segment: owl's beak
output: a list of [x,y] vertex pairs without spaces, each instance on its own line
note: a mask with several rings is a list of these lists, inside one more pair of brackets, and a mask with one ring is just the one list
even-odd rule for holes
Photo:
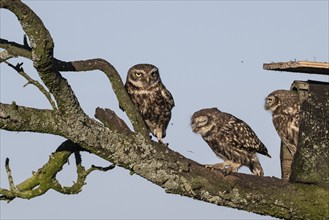
[[268,98],[266,98],[265,101],[264,109],[267,110],[271,109],[270,108],[270,106],[269,106],[271,101],[273,101]]
[[268,103],[266,101],[264,107],[265,110],[269,110]]
[[147,77],[146,80],[149,85],[150,82],[150,77]]

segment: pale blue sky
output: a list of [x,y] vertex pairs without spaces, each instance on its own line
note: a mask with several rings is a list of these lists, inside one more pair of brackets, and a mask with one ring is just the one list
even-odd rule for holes
[[[264,97],[275,89],[288,89],[294,80],[314,80],[329,81],[327,76],[265,71],[262,67],[263,63],[294,60],[329,61],[329,28],[328,1],[126,1],[25,1],[41,18],[53,37],[55,44],[55,57],[65,61],[86,59],[99,57],[110,61],[125,80],[127,70],[133,65],[139,63],[151,63],[159,67],[163,82],[173,95],[176,103],[165,141],[170,143],[171,148],[200,163],[215,163],[219,161],[199,135],[193,134],[189,125],[190,116],[200,108],[217,107],[223,111],[231,113],[247,122],[267,147],[273,159],[259,156],[266,175],[280,177],[279,148],[279,138],[273,127],[270,114],[263,109]],[[16,199],[9,204],[0,202],[0,219],[132,219],[260,219],[269,218],[229,208],[225,208],[175,195],[168,195],[160,188],[136,175],[130,176],[128,171],[121,168],[106,173],[94,172],[88,178],[81,194],[69,196],[50,191],[43,196],[28,201]],[[8,187],[4,166],[5,157],[10,157],[14,180],[17,184],[27,178],[47,161],[49,156],[64,139],[56,136],[1,131],[1,187]],[[63,73],[76,93],[84,110],[93,118],[95,108],[99,106],[113,109],[126,120],[125,115],[118,109],[118,105],[108,80],[103,73],[96,71],[81,73]],[[40,108],[51,108],[46,100],[37,89],[30,85],[23,88],[26,80],[1,63],[1,102],[8,103],[15,101],[19,105],[25,105]],[[2,38],[22,43],[23,33],[15,17],[6,10],[1,10],[0,34]],[[75,179],[73,158],[70,166],[66,165],[64,171],[59,176],[63,183],[70,185]],[[92,155],[83,154],[83,161],[87,165],[108,165],[108,163]],[[12,64],[23,61],[25,71],[37,80],[37,76],[30,61],[23,59],[11,59]],[[242,168],[240,172],[250,173],[248,169]]]

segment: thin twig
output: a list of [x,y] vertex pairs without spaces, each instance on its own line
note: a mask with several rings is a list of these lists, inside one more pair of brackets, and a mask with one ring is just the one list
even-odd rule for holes
[[11,172],[11,170],[9,164],[9,158],[6,158],[5,165],[6,170],[8,178],[9,184],[11,191],[16,191],[16,189],[13,179]]
[[8,62],[4,60],[3,62],[7,64],[7,65],[11,67],[15,70],[28,81],[23,87],[27,86],[27,85],[31,84],[37,87],[45,96],[51,105],[54,110],[57,110],[57,107],[51,96],[51,95],[38,81],[33,79],[26,73],[24,71],[22,67],[23,63],[19,63],[15,66]]
[[91,168],[89,168],[86,172],[90,173],[91,172],[95,170],[106,172],[106,171],[111,170],[115,168],[115,165],[111,164],[113,165],[106,166],[108,167],[103,167],[92,165]]

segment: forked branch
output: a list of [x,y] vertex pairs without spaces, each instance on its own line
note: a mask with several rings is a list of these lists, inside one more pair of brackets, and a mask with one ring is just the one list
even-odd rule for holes
[[[103,72],[109,79],[120,106],[123,108],[133,126],[135,131],[143,135],[146,140],[149,140],[148,132],[145,124],[142,118],[134,105],[128,95],[124,86],[121,78],[119,74],[115,68],[111,64],[105,60],[101,59],[92,59],[80,61],[65,62],[54,58],[54,67],[57,71],[66,72],[77,72],[99,70]],[[14,56],[21,56],[32,60],[31,51],[27,46],[8,41],[4,39],[0,39],[0,47],[5,49]]]
[[[15,186],[9,164],[9,160],[7,157],[5,165],[7,173],[9,184],[9,189],[0,188],[0,199],[9,202],[16,198],[20,198],[29,199],[42,195],[48,191],[49,189],[53,189],[61,193],[66,194],[76,194],[80,192],[82,188],[85,184],[85,180],[90,173],[96,170],[103,171],[107,171],[112,169],[116,166],[112,165],[104,168],[102,167],[93,166],[86,170],[82,164],[80,151],[86,151],[78,145],[68,140],[62,143],[60,147],[55,151],[57,152],[52,153],[47,163],[41,168],[37,172],[33,173],[33,176],[19,184]],[[60,184],[56,177],[57,174],[61,171],[63,167],[67,162],[72,153],[75,154],[77,173],[77,180],[73,185],[69,187],[65,187]]]

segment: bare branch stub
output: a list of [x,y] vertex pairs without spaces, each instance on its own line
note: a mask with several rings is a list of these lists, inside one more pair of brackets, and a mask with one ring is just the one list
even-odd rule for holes
[[120,118],[117,116],[115,112],[111,110],[106,108],[104,109],[97,107],[96,110],[95,114],[95,118],[96,118],[101,121],[104,125],[112,130],[119,131],[126,133],[131,133],[130,129],[129,128],[125,122]]
[[11,171],[9,164],[9,158],[6,158],[5,162],[5,166],[6,170],[9,183],[10,189],[12,191],[16,191],[15,185],[13,179]]

